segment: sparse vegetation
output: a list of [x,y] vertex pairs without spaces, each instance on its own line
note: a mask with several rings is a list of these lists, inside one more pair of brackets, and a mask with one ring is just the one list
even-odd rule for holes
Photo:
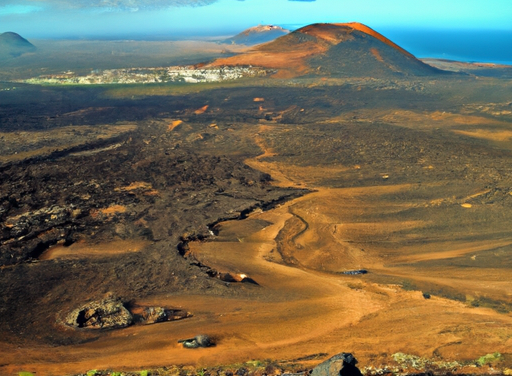
[[502,356],[500,352],[495,352],[491,354],[487,354],[481,357],[476,360],[476,363],[480,366],[488,365],[493,366],[500,362],[502,360]]
[[446,373],[446,370],[454,371],[461,367],[463,364],[459,362],[455,361],[450,362],[438,360],[429,359],[413,355],[401,353],[396,353],[392,355],[393,360],[399,364],[402,368],[412,370],[442,370]]
[[473,307],[477,307],[490,308],[495,310],[500,313],[508,313],[512,311],[512,303],[500,301],[492,299],[485,297],[478,297],[468,302]]
[[[208,376],[212,375],[223,376],[231,376],[235,375],[244,376],[259,376],[263,374],[297,373],[305,370],[304,366],[298,363],[292,362],[280,362],[268,359],[266,360],[256,360],[227,365],[219,365],[214,367],[198,368],[191,366],[172,366],[136,371],[132,371],[96,370],[87,371],[86,376],[180,376]],[[320,354],[324,358],[327,354]],[[78,376],[83,376],[83,374],[79,374]]]

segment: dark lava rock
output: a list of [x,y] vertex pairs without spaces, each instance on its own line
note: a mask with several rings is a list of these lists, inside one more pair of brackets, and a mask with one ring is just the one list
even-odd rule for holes
[[208,347],[215,346],[215,344],[213,340],[207,335],[205,335],[201,334],[189,339],[178,340],[178,343],[182,343],[184,348],[191,348]]
[[340,353],[323,362],[312,370],[311,376],[360,376],[362,375],[359,369],[356,367],[357,361],[354,356],[350,353]]
[[142,315],[142,322],[145,324],[152,324],[161,322],[178,320],[193,316],[190,313],[182,310],[174,310],[161,307],[148,307],[143,310]]
[[[80,115],[60,116],[81,109],[96,108],[99,91],[93,88],[84,95],[83,90],[35,90],[35,86],[25,86],[13,105],[0,106],[0,127],[2,131],[17,131],[21,123],[24,130],[49,130],[73,124],[95,125],[110,124],[120,121],[136,121],[139,127],[131,133],[101,141],[92,141],[76,147],[63,149],[51,154],[44,153],[27,159],[0,163],[0,312],[23,312],[19,314],[3,315],[0,321],[0,337],[10,342],[36,337],[53,346],[86,341],[97,335],[97,331],[76,330],[74,334],[49,325],[46,319],[62,311],[61,324],[67,314],[88,302],[97,299],[98,293],[114,292],[116,296],[144,299],[150,295],[192,293],[233,294],[220,279],[211,277],[207,267],[193,265],[175,249],[180,240],[184,248],[180,252],[186,253],[185,240],[209,238],[208,225],[227,219],[236,219],[256,208],[265,210],[304,194],[306,190],[281,188],[270,185],[269,176],[247,166],[243,161],[249,155],[259,153],[259,149],[250,145],[240,154],[235,143],[208,143],[217,151],[199,152],[195,141],[189,141],[203,129],[204,124],[200,122],[181,132],[171,132],[155,119],[161,111],[173,111],[204,106],[206,97],[175,99],[169,101],[164,97],[132,107],[131,102],[101,99],[101,106],[112,110],[85,112]],[[120,240],[149,241],[142,252],[102,253],[92,258],[71,248],[65,257],[46,258],[40,256],[53,245],[71,246],[75,242],[82,242],[88,247]],[[73,327],[80,327],[78,314],[70,319]],[[111,207],[123,207],[121,211],[107,212]],[[186,239],[180,239],[181,234],[196,234]],[[137,183],[143,188],[126,189]],[[41,136],[41,146],[49,146]],[[104,149],[108,145],[119,145],[112,149]],[[256,95],[246,93],[252,100]]]
[[238,282],[238,280],[234,278],[234,277],[232,274],[228,273],[218,273],[218,278],[223,281],[226,282]]
[[0,265],[11,265],[32,258],[36,258],[50,246],[68,238],[73,220],[79,215],[80,210],[73,207],[74,206],[64,207],[54,205],[33,211],[29,211],[19,215],[6,218],[4,222],[0,227],[2,231],[0,235]]
[[78,328],[97,329],[111,329],[127,327],[133,323],[133,318],[131,314],[124,306],[121,301],[110,298],[99,301],[94,301],[84,305],[73,311],[66,317],[65,322],[67,325]]
[[253,284],[259,286],[259,285],[254,279],[250,277],[244,276],[241,281],[243,283],[248,283]]
[[346,271],[342,272],[342,274],[347,275],[358,275],[367,274],[368,272],[368,271],[364,269],[359,269],[361,270],[356,270]]
[[212,272],[213,276],[216,276],[221,280],[225,282],[232,283],[237,282],[254,284],[259,286],[259,284],[252,278],[242,273],[240,274],[236,274],[216,272]]

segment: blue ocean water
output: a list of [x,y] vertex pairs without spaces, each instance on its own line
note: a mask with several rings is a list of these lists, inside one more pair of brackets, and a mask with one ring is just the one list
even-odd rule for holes
[[392,29],[378,29],[379,32],[403,48],[419,58],[434,58],[454,60],[468,62],[480,62],[512,65],[512,30],[501,31],[495,30],[414,30]]

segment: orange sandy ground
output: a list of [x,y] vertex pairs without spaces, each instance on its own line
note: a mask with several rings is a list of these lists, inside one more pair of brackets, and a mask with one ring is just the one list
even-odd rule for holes
[[[396,286],[367,282],[364,278],[329,274],[300,266],[296,268],[280,264],[275,249],[275,239],[281,229],[290,238],[296,235],[295,229],[286,230],[287,222],[294,217],[290,212],[310,208],[302,213],[311,227],[292,241],[306,249],[314,243],[322,249],[322,234],[332,233],[328,240],[338,242],[349,262],[338,259],[334,253],[295,254],[300,263],[314,268],[324,261],[330,266],[357,267],[363,265],[373,271],[382,270],[391,274],[414,275],[417,271],[410,267],[387,266],[391,264],[452,257],[512,243],[504,240],[493,244],[446,244],[446,250],[437,252],[395,252],[389,259],[368,249],[369,256],[359,260],[344,234],[366,232],[391,232],[401,224],[394,223],[367,224],[350,226],[341,233],[334,231],[328,215],[344,206],[347,213],[366,207],[360,199],[367,195],[377,195],[408,187],[376,187],[365,189],[323,189],[271,211],[252,215],[245,226],[250,226],[251,221],[263,219],[273,224],[258,231],[237,231],[238,222],[224,224],[219,242],[192,244],[192,252],[203,262],[222,271],[246,273],[261,285],[255,298],[251,300],[196,296],[155,296],[152,300],[138,303],[181,307],[194,313],[191,319],[148,326],[136,326],[113,332],[95,342],[62,348],[28,347],[21,349],[6,348],[1,357],[2,364],[12,364],[2,369],[7,374],[24,369],[46,375],[62,375],[92,369],[142,369],[165,364],[217,365],[256,359],[293,359],[320,352],[332,353],[350,351],[356,354],[362,366],[387,362],[391,354],[399,351],[429,357],[435,353],[448,360],[473,359],[490,352],[498,351],[505,353],[512,348],[512,317],[489,309],[469,308],[463,303],[436,297],[426,300],[419,291],[405,291]],[[464,271],[449,275],[419,271],[417,278],[462,286],[468,291],[481,291],[493,294],[510,294],[512,281],[480,273],[469,276]],[[207,333],[219,339],[217,347],[192,351],[183,349],[175,341],[197,333]],[[222,241],[222,232],[240,234],[244,237],[234,241]],[[341,203],[326,214],[323,209],[335,198]],[[422,227],[421,221],[401,225],[412,227]],[[343,227],[339,217],[334,225]]]
[[[155,296],[146,301],[136,301],[140,305],[157,305],[181,308],[194,314],[193,318],[147,326],[135,326],[105,333],[96,341],[79,345],[53,348],[32,344],[19,348],[3,343],[0,355],[0,372],[7,375],[24,370],[43,375],[64,375],[94,369],[134,370],[174,364],[209,366],[261,359],[290,360],[321,352],[331,354],[347,351],[354,353],[362,366],[388,364],[393,353],[399,352],[447,360],[470,360],[498,351],[510,357],[512,346],[512,315],[485,308],[474,308],[465,303],[436,296],[424,300],[421,291],[406,291],[392,282],[380,282],[379,277],[413,280],[416,284],[443,286],[463,293],[469,301],[477,296],[510,301],[512,293],[512,272],[507,268],[484,268],[482,254],[512,244],[508,222],[488,214],[494,209],[485,205],[468,205],[466,201],[485,192],[447,182],[423,185],[409,184],[337,189],[324,188],[318,183],[323,177],[335,175],[360,166],[332,167],[301,167],[265,161],[277,152],[266,147],[263,137],[256,135],[254,141],[262,150],[261,156],[247,161],[250,166],[272,174],[277,185],[309,187],[317,191],[267,212],[252,214],[247,220],[222,223],[217,241],[191,244],[191,252],[204,263],[222,272],[245,273],[261,285],[233,285],[246,292],[240,299],[199,295]],[[185,351],[176,341],[200,333],[207,333],[217,339],[217,347]],[[436,262],[455,259],[466,256],[475,262],[474,267],[458,268]],[[360,268],[370,269],[370,274],[363,276],[340,275],[333,272]],[[96,253],[83,245],[75,245],[84,248],[83,253],[93,257]],[[268,130],[266,126],[260,126],[260,135]],[[55,251],[50,257],[66,257]],[[144,245],[138,244],[132,247],[135,252]],[[510,358],[503,365],[511,368]],[[402,218],[404,212],[416,214]]]

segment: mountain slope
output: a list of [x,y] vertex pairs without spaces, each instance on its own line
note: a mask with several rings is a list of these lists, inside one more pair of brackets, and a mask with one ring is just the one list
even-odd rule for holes
[[284,29],[278,26],[272,25],[260,25],[258,26],[249,28],[238,34],[234,36],[223,41],[223,43],[236,44],[240,44],[250,46],[269,42],[289,33],[289,30]]
[[216,60],[212,65],[251,65],[279,69],[277,77],[289,77],[309,75],[316,75],[340,77],[374,77],[419,76],[430,75],[443,72],[422,62],[394,43],[365,25],[358,23],[348,23],[344,24],[315,24],[304,27],[264,45],[258,46],[246,53],[228,58]]
[[1,34],[0,35],[0,58],[16,57],[26,53],[35,51],[36,47],[18,34],[11,32],[6,32]]

